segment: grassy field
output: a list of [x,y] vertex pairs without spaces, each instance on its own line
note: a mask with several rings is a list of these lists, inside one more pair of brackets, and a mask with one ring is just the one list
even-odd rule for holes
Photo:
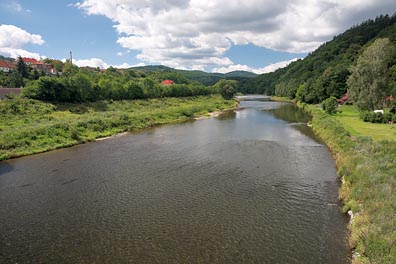
[[[343,212],[352,211],[354,216],[349,225],[350,235],[349,239],[351,248],[355,251],[352,263],[357,264],[391,264],[396,263],[396,154],[396,141],[390,140],[379,140],[384,138],[393,139],[394,135],[392,127],[388,125],[365,123],[357,119],[355,110],[350,107],[343,107],[343,113],[335,116],[331,116],[325,113],[319,107],[311,105],[304,106],[313,116],[312,125],[315,133],[321,137],[331,149],[336,160],[339,175],[343,182],[340,192],[340,198],[343,202]],[[352,141],[351,135],[356,136]]]
[[349,105],[344,105],[340,107],[341,113],[337,113],[336,117],[340,121],[350,134],[356,137],[359,136],[366,136],[371,137],[374,141],[385,140],[396,140],[396,124],[377,124],[373,123],[365,122],[359,119],[359,113],[357,109],[353,106]]
[[144,100],[122,101],[104,101],[92,103],[76,104],[52,104],[34,100],[22,99],[4,100],[0,102],[0,160],[31,154],[74,145],[94,140],[98,138],[114,135],[121,132],[132,131],[154,126],[184,121],[218,110],[235,107],[237,103],[233,100],[224,100],[219,96],[205,96],[178,98],[168,98]]

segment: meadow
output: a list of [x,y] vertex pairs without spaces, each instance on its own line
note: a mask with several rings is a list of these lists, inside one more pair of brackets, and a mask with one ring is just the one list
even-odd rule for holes
[[340,198],[343,202],[342,208],[345,213],[353,211],[353,217],[349,224],[350,235],[349,239],[350,245],[354,252],[352,264],[370,263],[387,264],[396,263],[396,150],[396,141],[394,141],[394,127],[384,124],[371,124],[359,120],[354,109],[348,106],[342,108],[343,112],[336,115],[328,115],[317,106],[313,105],[301,105],[313,115],[312,126],[315,133],[321,137],[331,149],[336,161],[339,176],[343,183],[339,193]]
[[387,140],[396,140],[396,124],[382,124],[366,122],[362,121],[359,117],[359,112],[357,108],[352,105],[343,105],[338,108],[342,111],[336,114],[336,118],[342,123],[345,128],[351,135],[356,137],[360,136],[364,136],[371,137],[374,141]]
[[134,100],[114,101],[110,100],[76,104],[68,103],[51,103],[30,99],[22,99],[18,98],[0,101],[0,160],[8,159],[46,151],[58,148],[67,147],[128,131],[137,131],[141,129],[170,123],[183,122],[214,111],[235,107],[238,103],[233,100],[225,100],[217,95],[177,98],[167,98]]

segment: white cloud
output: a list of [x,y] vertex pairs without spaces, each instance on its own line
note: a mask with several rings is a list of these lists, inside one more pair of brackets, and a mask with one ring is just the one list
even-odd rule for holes
[[230,65],[226,67],[214,68],[213,67],[212,72],[222,73],[226,73],[234,71],[248,71],[253,72],[257,74],[261,74],[275,71],[276,70],[285,67],[292,62],[297,60],[299,58],[296,58],[291,60],[278,62],[267,66],[262,68],[253,68],[247,65],[235,64]]
[[0,25],[0,54],[6,56],[15,58],[19,56],[28,57],[39,59],[40,58],[39,54],[30,52],[23,49],[23,45],[24,46],[30,43],[31,44],[41,45],[45,43],[40,35],[28,33],[28,32],[13,25],[6,25],[2,24],[4,25]]
[[[115,68],[120,68],[118,69],[127,68],[141,66],[142,66],[146,65],[144,63],[140,63],[135,65],[131,65],[125,62],[119,65],[109,64],[102,60],[103,59],[95,58],[92,58],[88,59],[73,59],[73,64],[77,65],[79,67],[83,67],[87,66],[92,67],[98,67],[101,69],[106,69],[110,67],[111,66]],[[63,62],[66,62],[66,58],[62,59]]]
[[272,72],[280,68],[286,67],[288,65],[292,62],[299,60],[297,59],[299,58],[295,58],[290,60],[284,61],[283,61],[268,65],[268,66],[254,70],[253,71],[253,72],[261,74],[264,73]]
[[31,10],[27,9],[24,9],[21,4],[17,1],[10,1],[6,6],[8,9],[14,12],[19,13],[31,13]]
[[16,58],[20,56],[22,57],[33,58],[39,60],[43,57],[39,54],[37,53],[31,52],[21,49],[10,48],[6,48],[0,47],[0,55],[2,55],[6,57]]
[[225,55],[226,51],[230,49],[232,43],[239,45],[251,43],[258,46],[276,50],[300,53],[312,51],[322,43],[345,30],[351,26],[364,20],[396,9],[396,2],[392,0],[341,1],[333,0],[280,0],[276,1],[266,0],[247,0],[243,1],[235,0],[166,0],[162,1],[150,0],[84,0],[74,5],[91,15],[102,15],[112,20],[119,35],[118,43],[124,48],[139,51],[138,59],[150,63],[159,63],[178,68],[202,69],[208,67],[226,67],[234,64]]
[[89,66],[90,67],[98,67],[102,69],[108,68],[110,66],[101,59],[95,58],[91,58],[89,59],[73,59],[73,64],[77,65],[79,67]]
[[0,47],[13,48],[18,49],[16,48],[21,48],[25,45],[29,43],[40,45],[44,44],[44,41],[40,35],[28,33],[28,32],[13,25],[8,25],[2,24],[4,25],[0,25]]

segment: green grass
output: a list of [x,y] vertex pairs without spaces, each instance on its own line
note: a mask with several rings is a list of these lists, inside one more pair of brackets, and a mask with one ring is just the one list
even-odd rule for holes
[[359,112],[354,106],[348,105],[344,105],[340,107],[341,112],[336,115],[337,119],[340,121],[350,134],[356,137],[360,136],[364,136],[371,137],[374,141],[385,140],[396,140],[396,124],[382,124],[365,122],[359,119]]
[[180,98],[167,98],[144,100],[122,101],[104,101],[92,103],[76,104],[52,104],[34,100],[21,99],[5,100],[0,102],[0,160],[47,151],[53,149],[66,147],[94,140],[101,137],[111,136],[121,132],[132,131],[154,126],[190,120],[196,116],[203,115],[213,111],[235,107],[237,103],[232,100],[224,100],[219,96],[204,96]]
[[[335,116],[330,116],[316,106],[310,105],[303,106],[313,115],[312,125],[314,130],[330,147],[336,160],[339,176],[344,180],[340,192],[340,199],[344,202],[343,209],[344,213],[350,210],[355,214],[354,220],[349,225],[350,235],[349,239],[351,248],[361,255],[352,259],[353,264],[362,263],[386,264],[396,263],[396,141],[390,140],[378,140],[382,138],[392,138],[391,129],[385,125],[375,124],[375,127],[381,126],[385,132],[380,132],[375,128],[365,129],[366,123],[359,120],[354,120],[356,113],[352,107],[343,107],[343,114]],[[350,138],[354,133],[355,139]],[[372,137],[378,139],[373,141]]]

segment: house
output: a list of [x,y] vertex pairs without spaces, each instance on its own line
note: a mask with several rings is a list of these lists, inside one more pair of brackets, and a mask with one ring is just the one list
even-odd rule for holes
[[0,60],[0,71],[2,71],[6,73],[12,72],[12,71],[16,69],[16,65],[10,62],[2,60]]
[[[43,71],[47,74],[50,75],[54,75],[54,73],[52,65],[50,64],[39,61],[33,58],[22,58],[22,61],[31,68],[39,71]],[[55,74],[56,76],[56,73]]]
[[348,93],[344,94],[341,98],[337,99],[338,104],[341,105],[342,105],[347,102],[349,98]]
[[44,63],[42,63],[33,58],[22,58],[22,60],[24,63],[32,68],[37,68],[39,64],[40,66]]
[[171,85],[175,83],[171,80],[166,79],[168,80],[164,80],[160,83],[163,85]]

